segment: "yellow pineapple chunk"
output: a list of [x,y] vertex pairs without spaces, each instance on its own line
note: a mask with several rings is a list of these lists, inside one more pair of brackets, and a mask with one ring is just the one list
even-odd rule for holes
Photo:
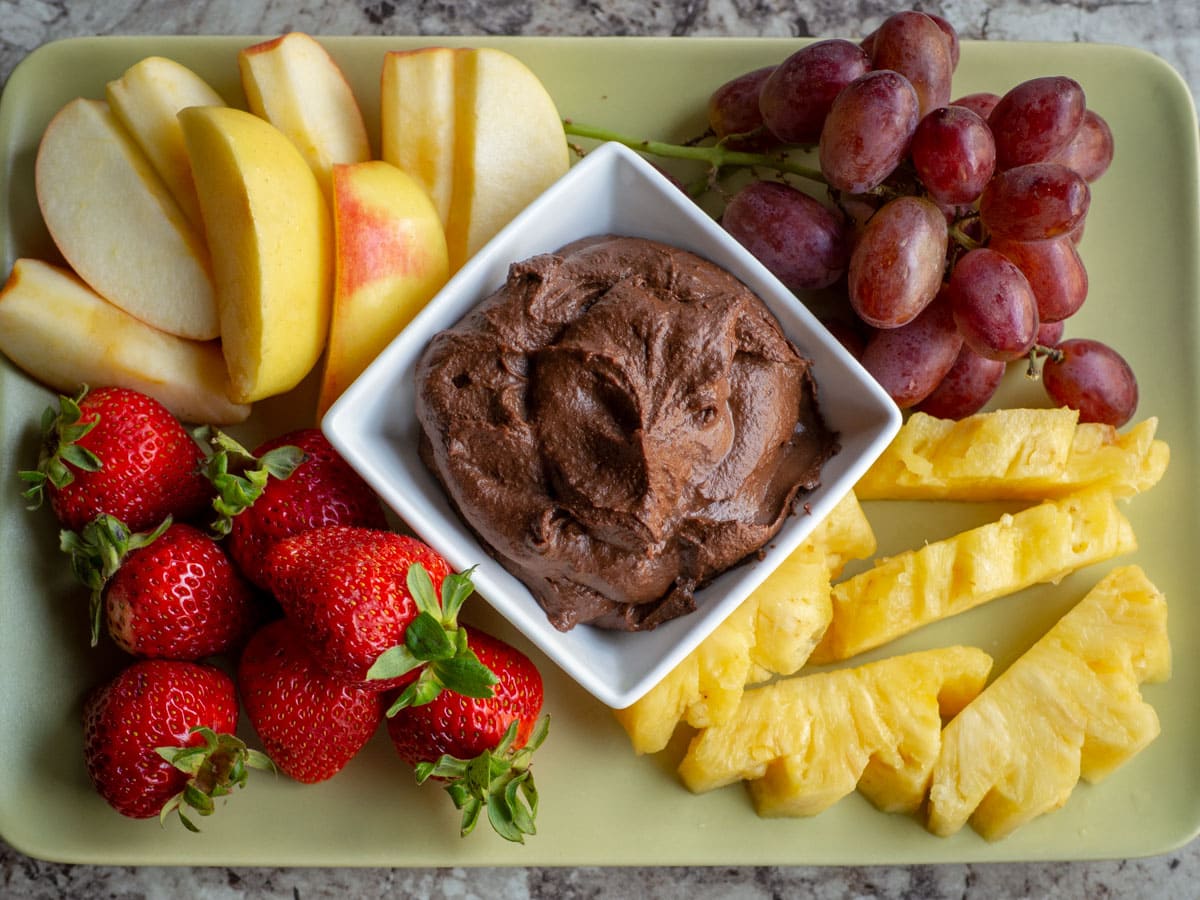
[[1137,549],[1132,527],[1106,489],[1091,488],[1058,500],[1048,501],[945,539],[877,561],[873,567],[833,587],[833,619],[809,662],[823,664],[845,659],[879,646],[913,630],[1038,583],[1055,582],[1076,569]]
[[1078,412],[1065,408],[1053,409],[1001,409],[953,421],[916,413],[909,418],[893,441],[855,487],[860,499],[1040,500],[1063,496],[1087,486],[1105,486],[1117,497],[1127,497],[1150,488],[1162,478],[1169,460],[1169,445],[1154,438],[1158,419],[1149,418],[1122,434],[1108,425],[1078,422]]
[[752,795],[760,815],[808,816],[821,812],[858,787],[879,808],[890,811],[915,811],[924,798],[940,748],[942,720],[967,704],[983,687],[993,660],[978,648],[957,646],[893,657],[854,668],[787,679],[746,691],[732,719],[695,735],[678,770],[687,788],[699,793],[742,780],[751,780]]
[[869,556],[876,550],[875,536],[856,497],[851,491],[801,545],[724,622],[657,685],[630,706],[614,713],[629,734],[636,753],[651,753],[664,749],[681,720],[697,728],[724,721],[736,708],[745,686],[778,674],[792,674],[803,665],[830,621],[830,580],[850,559]]
[[946,727],[930,790],[928,829],[941,836],[955,833],[967,820],[988,841],[1002,838],[1027,821],[1064,805],[1079,778],[1095,784],[1150,743],[1160,732],[1155,710],[1140,697],[1140,683],[1162,681],[1170,676],[1171,654],[1166,627],[1167,601],[1136,565],[1115,569]]

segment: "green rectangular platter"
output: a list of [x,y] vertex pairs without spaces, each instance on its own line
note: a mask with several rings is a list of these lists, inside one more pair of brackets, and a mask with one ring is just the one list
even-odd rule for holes
[[[1163,853],[1186,843],[1200,830],[1200,625],[1197,463],[1199,394],[1197,304],[1200,299],[1196,117],[1186,86],[1170,66],[1142,51],[1107,45],[964,42],[954,93],[1004,90],[1031,76],[1065,73],[1082,83],[1091,105],[1111,123],[1117,148],[1113,167],[1095,186],[1082,252],[1090,274],[1091,295],[1067,333],[1110,341],[1128,357],[1141,380],[1140,418],[1155,415],[1173,456],[1164,482],[1126,506],[1141,545],[1133,557],[1168,596],[1175,667],[1171,681],[1143,688],[1162,719],[1161,737],[1101,785],[1079,785],[1063,809],[1034,821],[1005,840],[989,844],[967,829],[947,840],[929,835],[915,817],[881,814],[856,794],[809,820],[760,820],[740,785],[694,797],[674,777],[686,734],[656,757],[636,757],[611,713],[534,653],[545,675],[552,730],[535,768],[542,798],[538,835],[522,846],[507,844],[483,828],[465,840],[457,836],[457,815],[440,789],[416,786],[381,732],[338,777],[305,787],[284,777],[259,777],[204,822],[201,835],[119,817],[92,792],[82,763],[80,712],[84,696],[124,662],[112,648],[88,649],[84,592],[73,584],[49,512],[23,509],[16,472],[37,458],[36,418],[53,395],[0,362],[0,741],[0,834],[17,849],[38,858],[104,864],[363,866],[858,864],[1118,858]],[[564,116],[646,137],[684,139],[703,131],[706,96],[728,77],[781,60],[801,44],[783,39],[341,37],[325,41],[348,75],[377,141],[380,66],[385,51],[434,44],[499,46],[519,56],[543,79]],[[5,273],[18,256],[56,258],[36,207],[32,174],[39,135],[54,112],[73,96],[103,97],[104,84],[145,55],[167,55],[197,70],[234,105],[242,105],[235,54],[257,37],[103,37],[66,40],[37,49],[13,71],[0,104],[0,259]],[[887,649],[888,653],[956,643],[976,644],[994,655],[998,672],[1032,643],[1111,566],[1098,566],[922,630]],[[894,552],[989,520],[1008,507],[996,504],[867,503],[883,552]],[[239,434],[249,441],[308,422],[312,384],[261,405]],[[1012,367],[999,403],[1046,405],[1043,393]],[[470,619],[516,639],[481,601]]]

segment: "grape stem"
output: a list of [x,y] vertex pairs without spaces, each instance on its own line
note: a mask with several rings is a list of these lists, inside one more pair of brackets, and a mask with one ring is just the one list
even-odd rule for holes
[[605,141],[614,141],[637,151],[656,156],[707,162],[715,170],[726,166],[765,167],[827,185],[827,181],[819,169],[793,161],[784,154],[769,154],[730,150],[719,142],[715,145],[675,144],[661,141],[634,138],[611,130],[575,122],[569,119],[563,119],[563,127],[567,135]]
[[972,214],[956,220],[950,225],[949,235],[955,242],[968,251],[980,248],[984,245],[973,238],[964,230],[964,226],[971,224],[978,220],[978,214]]
[[1039,357],[1044,357],[1055,362],[1061,362],[1065,355],[1060,349],[1039,344],[1035,344],[1028,353],[1029,364],[1025,375],[1032,380],[1040,380],[1040,370],[1036,367],[1036,362]]

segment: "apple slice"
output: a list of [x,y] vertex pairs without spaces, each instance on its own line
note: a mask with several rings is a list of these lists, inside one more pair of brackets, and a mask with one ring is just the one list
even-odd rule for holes
[[275,126],[248,112],[226,107],[191,107],[179,113],[204,218],[215,273],[223,349],[232,382],[232,398],[238,402],[250,402],[290,390],[299,383],[319,359],[327,332],[331,294],[332,238],[328,205],[313,173],[295,146]]
[[452,272],[456,269],[563,173],[569,167],[569,151],[556,105],[536,75],[511,54],[492,48],[427,48],[416,51],[387,53],[381,83],[382,152],[384,159],[414,175],[427,189],[443,217]]
[[177,117],[178,110],[191,106],[225,106],[223,98],[205,81],[192,70],[173,60],[152,55],[131,66],[121,77],[106,84],[106,95],[110,108],[149,160],[195,228],[202,231],[203,226],[189,161]]
[[449,220],[454,182],[456,106],[455,89],[455,50],[443,47],[431,47],[407,51],[392,51],[385,54],[381,79],[381,154],[383,159],[412,176],[426,190],[444,224]]
[[38,260],[18,259],[0,294],[0,351],[19,367],[49,387],[66,394],[74,393],[81,384],[126,386],[154,397],[185,422],[229,425],[246,420],[251,407],[230,401],[225,363],[217,343],[187,340],[155,329],[101,298],[69,271]]
[[372,158],[368,137],[362,114],[351,88],[341,69],[318,41],[303,32],[292,33],[248,47],[239,52],[238,60],[243,88],[251,111],[275,125],[295,144],[316,175],[324,191],[329,194],[332,165],[359,162]]
[[317,412],[321,416],[343,391],[440,289],[448,277],[448,260],[444,233],[436,210],[420,185],[403,171],[383,161],[372,161],[334,167],[332,179],[335,246],[335,280],[330,329]]
[[47,125],[34,163],[37,199],[47,228],[67,263],[101,296],[152,326],[183,337],[206,340],[219,336],[219,324],[209,258],[203,234],[192,226],[148,160],[103,101],[80,98],[67,103]]

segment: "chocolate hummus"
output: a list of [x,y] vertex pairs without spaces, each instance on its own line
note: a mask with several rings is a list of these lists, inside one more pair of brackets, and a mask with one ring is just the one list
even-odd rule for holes
[[686,251],[638,238],[593,237],[511,266],[507,283],[450,330],[436,336],[417,366],[417,414],[422,426],[422,455],[461,514],[497,559],[529,587],[556,628],[565,631],[582,622],[626,631],[647,629],[694,609],[693,592],[716,575],[759,551],[780,529],[799,493],[817,487],[821,466],[837,449],[837,442],[820,417],[810,367],[760,300],[728,272]]

